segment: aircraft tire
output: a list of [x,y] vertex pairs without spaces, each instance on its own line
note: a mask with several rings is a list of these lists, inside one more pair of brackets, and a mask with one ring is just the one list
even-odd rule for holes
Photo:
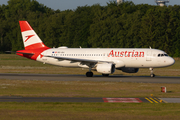
[[108,77],[110,75],[108,74],[102,74],[103,77]]
[[155,78],[155,74],[154,74],[149,75],[153,78],[154,76]]
[[93,77],[93,72],[87,72],[86,75],[86,77]]

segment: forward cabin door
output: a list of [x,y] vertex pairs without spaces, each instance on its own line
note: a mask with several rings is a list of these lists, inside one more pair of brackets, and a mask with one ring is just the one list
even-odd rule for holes
[[150,50],[148,51],[147,52],[146,57],[146,61],[151,61],[152,60],[151,55],[152,55],[152,51]]

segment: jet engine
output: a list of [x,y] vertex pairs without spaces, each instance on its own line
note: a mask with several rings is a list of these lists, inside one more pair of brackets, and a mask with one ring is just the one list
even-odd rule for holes
[[115,71],[115,65],[111,63],[105,63],[101,64],[97,64],[97,67],[96,68],[97,72],[104,74],[113,74]]
[[128,73],[137,73],[139,70],[139,68],[121,68],[122,71]]

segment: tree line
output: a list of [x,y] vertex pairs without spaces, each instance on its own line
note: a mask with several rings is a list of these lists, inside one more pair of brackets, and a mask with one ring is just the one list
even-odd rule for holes
[[117,5],[116,1],[109,1],[106,6],[102,6],[98,4],[95,4],[91,6],[84,6],[78,7],[74,10],[68,10],[62,11],[58,10],[54,10],[45,6],[41,4],[35,0],[9,0],[7,5],[0,5],[0,52],[2,53],[8,50],[16,51],[17,50],[24,49],[18,20],[27,20],[39,36],[48,47],[53,47],[66,46],[75,48],[80,46],[84,48],[149,48],[150,45],[153,48],[160,49],[166,52],[170,55],[174,57],[180,57],[180,5],[168,6],[163,7],[150,5],[146,4],[140,4],[136,5],[132,2],[125,2],[121,4]]

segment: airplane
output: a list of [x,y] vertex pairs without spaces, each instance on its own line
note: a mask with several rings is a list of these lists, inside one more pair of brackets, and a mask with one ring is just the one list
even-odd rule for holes
[[113,74],[116,70],[122,70],[123,72],[130,73],[137,73],[139,70],[139,68],[148,68],[151,72],[150,76],[155,78],[155,74],[153,72],[153,68],[157,68],[166,67],[173,65],[175,61],[172,57],[168,56],[164,51],[156,49],[146,48],[80,48],[69,48],[65,46],[62,46],[58,48],[50,48],[45,45],[30,25],[27,21],[19,21],[21,31],[24,45],[25,49],[16,51],[17,55],[41,62],[45,64],[49,64],[64,67],[73,67],[86,68],[90,70],[86,73],[87,78],[88,77],[93,77],[93,72],[91,71],[96,71],[102,74],[102,76],[109,76],[109,74]]

